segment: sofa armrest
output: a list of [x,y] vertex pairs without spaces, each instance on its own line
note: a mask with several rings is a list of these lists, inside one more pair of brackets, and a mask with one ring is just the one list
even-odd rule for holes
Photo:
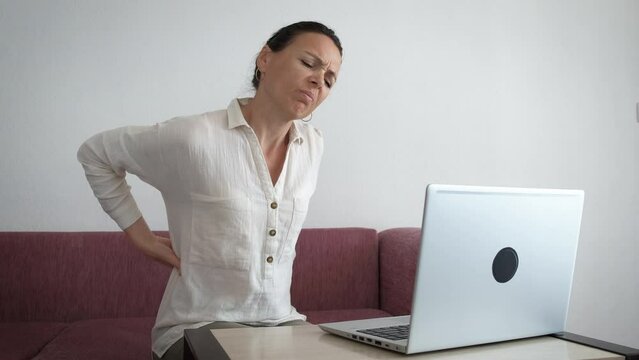
[[379,233],[379,250],[380,282],[380,308],[383,310],[396,316],[410,314],[411,310],[414,283],[416,271],[417,259],[419,251],[421,228],[396,228],[383,231]]

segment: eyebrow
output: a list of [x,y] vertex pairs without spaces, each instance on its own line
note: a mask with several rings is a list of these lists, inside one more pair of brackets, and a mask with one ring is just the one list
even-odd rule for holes
[[[324,62],[319,56],[313,53],[308,51],[304,51],[306,54],[312,57],[323,66],[328,66],[328,63]],[[337,79],[337,77],[334,71],[329,69],[326,70],[327,74],[332,76],[335,82]]]

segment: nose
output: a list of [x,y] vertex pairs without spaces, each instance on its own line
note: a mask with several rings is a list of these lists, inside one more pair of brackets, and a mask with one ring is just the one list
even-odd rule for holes
[[319,73],[315,72],[309,77],[309,82],[313,84],[314,86],[318,88],[321,87],[322,83],[321,77],[323,76]]
[[320,82],[316,77],[312,77],[311,76],[310,81],[315,87],[319,87],[320,83]]

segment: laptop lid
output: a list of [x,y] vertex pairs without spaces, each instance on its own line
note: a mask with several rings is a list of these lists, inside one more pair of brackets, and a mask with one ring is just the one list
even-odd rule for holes
[[569,302],[582,213],[584,191],[440,185],[427,186],[423,219],[420,251],[414,290],[410,331],[406,353],[413,353],[480,344],[548,334],[564,330]]

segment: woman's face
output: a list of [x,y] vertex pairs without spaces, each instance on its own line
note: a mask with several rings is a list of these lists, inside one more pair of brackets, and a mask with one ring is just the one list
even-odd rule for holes
[[308,116],[319,106],[330,93],[331,87],[335,84],[341,63],[341,56],[338,49],[329,37],[319,33],[304,33],[296,36],[288,46],[279,52],[273,52],[267,45],[263,48],[258,57],[258,66],[261,72],[258,93],[262,92],[284,113],[291,119],[300,119]]

